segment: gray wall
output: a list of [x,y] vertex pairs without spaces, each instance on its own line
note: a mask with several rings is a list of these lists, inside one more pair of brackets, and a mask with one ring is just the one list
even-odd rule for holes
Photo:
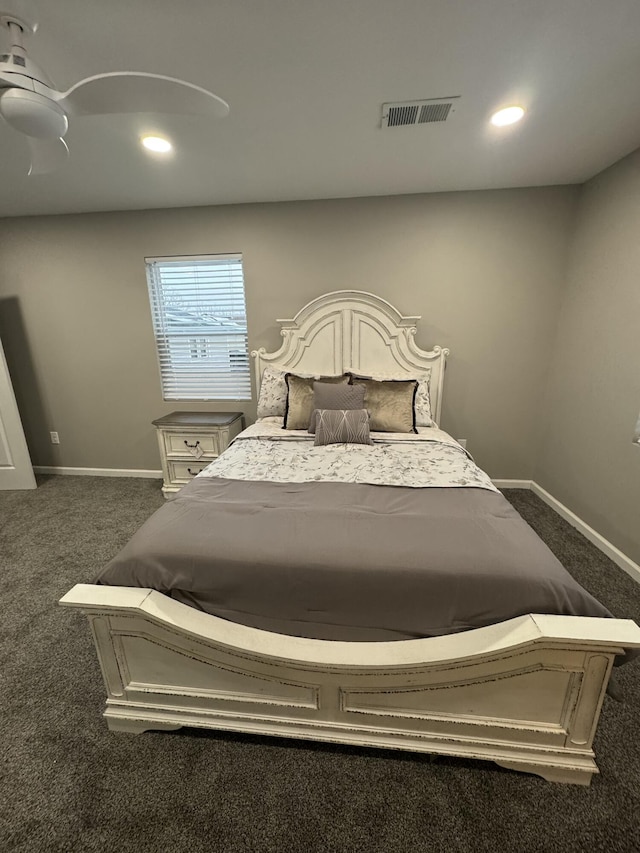
[[[542,397],[546,381],[579,190],[574,187],[547,188],[199,208],[0,220],[0,326],[34,464],[77,467],[159,469],[159,458],[151,420],[174,409],[236,410],[239,404],[198,405],[165,403],[161,398],[144,269],[143,257],[191,253],[243,252],[251,347],[281,345],[275,318],[291,316],[310,299],[333,289],[351,288],[374,291],[406,313],[423,315],[416,342],[427,349],[436,344],[452,348],[446,380],[442,426],[456,437],[465,437],[478,463],[496,478],[532,478]],[[49,443],[48,431],[58,430],[61,443],[57,449]],[[255,402],[245,408],[250,420],[255,414]]]
[[640,447],[632,443],[640,404],[640,150],[589,181],[582,189],[576,229],[570,252],[566,285],[560,314],[540,452],[534,476],[538,483],[629,556],[640,564]]

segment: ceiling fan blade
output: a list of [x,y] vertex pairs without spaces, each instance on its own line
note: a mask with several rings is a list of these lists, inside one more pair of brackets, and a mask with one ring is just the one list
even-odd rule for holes
[[31,155],[31,165],[28,174],[29,176],[49,173],[54,171],[61,167],[66,161],[69,155],[69,149],[64,139],[60,138],[52,140],[47,140],[31,137],[27,137],[29,147]]
[[93,76],[82,80],[56,98],[65,111],[80,115],[94,115],[124,113],[154,113],[203,115],[221,118],[229,113],[229,105],[216,95],[196,85],[174,78],[161,75],[137,72],[111,72]]

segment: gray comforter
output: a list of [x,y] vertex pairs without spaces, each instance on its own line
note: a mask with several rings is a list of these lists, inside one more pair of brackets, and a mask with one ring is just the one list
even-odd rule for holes
[[429,637],[480,627],[530,612],[605,617],[612,615],[568,574],[555,557],[500,493],[478,488],[422,489],[333,482],[271,483],[198,477],[179,492],[176,498],[159,509],[100,574],[97,583],[154,588],[177,600],[220,617],[270,631],[322,639],[374,641]]

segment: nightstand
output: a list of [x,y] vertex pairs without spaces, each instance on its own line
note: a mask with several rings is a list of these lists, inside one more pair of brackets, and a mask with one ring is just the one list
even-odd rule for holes
[[174,412],[152,422],[157,431],[164,480],[162,491],[166,499],[171,498],[187,483],[225,450],[233,438],[244,429],[244,415],[240,412],[219,412],[215,413],[193,412]]

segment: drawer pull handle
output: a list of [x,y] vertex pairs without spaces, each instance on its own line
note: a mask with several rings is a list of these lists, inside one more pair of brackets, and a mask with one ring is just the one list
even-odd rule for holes
[[189,444],[187,440],[184,440],[185,445],[189,448],[194,449],[199,446],[200,443],[198,439],[195,443],[196,444]]
[[191,468],[187,468],[188,473],[192,476],[194,476],[202,472],[205,469],[200,469],[200,470],[196,472],[191,470]]

